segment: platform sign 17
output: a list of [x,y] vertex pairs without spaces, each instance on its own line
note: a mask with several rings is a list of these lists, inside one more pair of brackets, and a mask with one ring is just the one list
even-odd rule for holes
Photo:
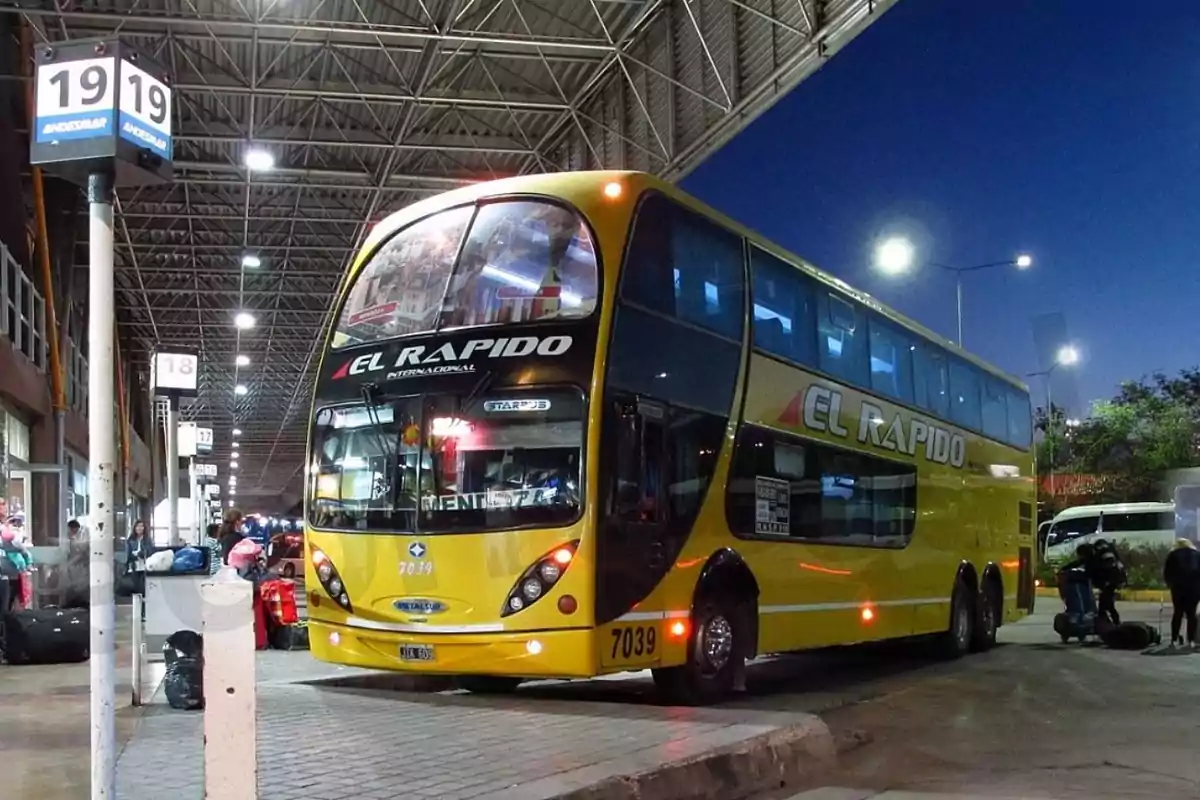
[[99,57],[61,63],[39,65],[37,71],[35,137],[37,142],[48,143],[112,136],[113,131],[113,116],[116,94],[116,63],[113,57]]
[[168,161],[172,158],[171,104],[172,94],[170,87],[128,60],[122,60],[120,74],[119,121],[119,135],[137,146],[147,148]]

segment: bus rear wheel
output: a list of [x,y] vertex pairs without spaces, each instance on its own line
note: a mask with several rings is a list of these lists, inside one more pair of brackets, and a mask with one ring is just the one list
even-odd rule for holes
[[473,675],[471,676],[460,676],[457,680],[459,687],[473,694],[509,694],[515,691],[523,679],[501,676]]
[[987,581],[983,590],[979,594],[977,600],[977,611],[971,649],[976,652],[985,652],[996,645],[1000,616],[1002,612],[1002,603],[1001,594],[997,589],[994,583]]
[[949,628],[941,637],[940,648],[942,655],[949,659],[957,659],[969,653],[975,634],[975,602],[974,593],[963,578],[959,577],[956,581],[951,601]]
[[748,630],[746,605],[726,596],[718,595],[700,600],[693,617],[692,630],[688,645],[688,661],[682,666],[652,670],[655,684],[666,701],[675,705],[706,705],[720,701],[733,692],[739,672],[744,669]]

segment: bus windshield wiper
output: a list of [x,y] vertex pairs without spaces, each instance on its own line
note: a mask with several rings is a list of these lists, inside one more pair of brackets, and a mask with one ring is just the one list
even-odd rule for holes
[[400,482],[393,479],[398,468],[396,449],[388,445],[388,437],[384,436],[378,411],[379,407],[379,387],[373,383],[368,383],[363,386],[361,391],[366,412],[370,421],[370,427],[380,453],[388,466],[385,492],[380,493],[387,497],[391,508],[395,508],[395,496]]

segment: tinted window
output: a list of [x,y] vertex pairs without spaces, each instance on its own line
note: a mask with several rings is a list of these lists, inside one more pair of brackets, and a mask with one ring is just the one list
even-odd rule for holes
[[493,203],[447,210],[406,227],[381,245],[356,277],[340,315],[333,338],[334,348],[448,327],[584,317],[596,307],[598,276],[595,249],[588,229],[577,214],[561,206],[543,202],[515,201]]
[[909,404],[914,403],[913,356],[916,344],[897,327],[877,316],[870,319],[870,359],[871,389],[893,399]]
[[824,543],[903,548],[911,538],[915,521],[916,479],[914,467],[748,426],[740,433],[728,486],[727,507],[728,521],[733,531],[745,535],[816,540]]
[[1008,436],[1007,404],[1005,387],[997,380],[989,376],[983,378],[982,430],[985,435],[1001,441],[1007,440]]
[[760,250],[754,249],[750,252],[753,281],[753,329],[755,346],[769,353],[799,364],[810,366],[816,366],[815,332],[814,281],[800,270]]
[[1008,389],[1006,394],[1008,415],[1008,441],[1018,447],[1028,447],[1031,441],[1032,433],[1032,425],[1030,403],[1028,395],[1015,389]]
[[921,344],[914,353],[914,387],[916,404],[942,418],[949,419],[950,393],[948,363],[946,356],[928,344]]
[[950,368],[951,410],[951,419],[957,424],[975,430],[980,430],[982,426],[981,395],[981,375],[968,364],[956,360],[951,362]]
[[1104,513],[1103,518],[1103,533],[1134,532],[1139,532],[1161,530],[1175,530],[1175,518],[1173,513],[1149,512],[1135,512],[1123,514],[1115,514]]
[[823,291],[819,293],[817,304],[818,318],[818,340],[817,344],[819,368],[825,372],[859,386],[869,386],[867,347],[867,335],[864,314],[854,303],[834,293]]
[[622,282],[622,298],[659,313],[679,319],[733,339],[741,340],[744,317],[744,259],[742,238],[673,203],[660,194],[646,195],[637,213]]

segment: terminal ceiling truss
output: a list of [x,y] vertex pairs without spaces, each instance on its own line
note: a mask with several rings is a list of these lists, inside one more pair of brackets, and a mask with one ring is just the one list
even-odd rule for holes
[[[157,342],[199,346],[204,357],[201,395],[184,415],[214,425],[217,458],[229,456],[232,427],[241,428],[241,488],[297,497],[313,377],[330,306],[349,256],[375,221],[410,202],[473,180],[560,169],[630,168],[678,180],[862,31],[896,0],[79,0],[0,0],[0,9],[25,15],[39,41],[118,36],[160,61],[175,76],[175,184],[119,192],[117,239],[117,294],[120,325],[144,356]],[[250,144],[273,152],[277,169],[248,174],[242,156]],[[239,335],[231,320],[240,309],[258,315],[257,328]],[[249,251],[261,257],[261,268],[243,269],[240,256]],[[251,357],[249,368],[234,367],[238,352]],[[240,382],[250,393],[234,396]]]

